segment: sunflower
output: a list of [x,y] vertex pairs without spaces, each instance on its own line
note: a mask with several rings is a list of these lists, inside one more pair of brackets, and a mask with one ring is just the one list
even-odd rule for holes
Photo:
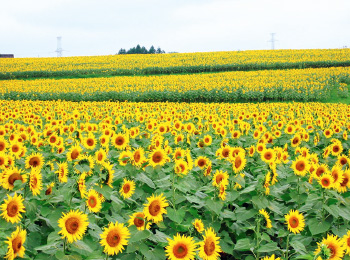
[[305,224],[304,216],[297,210],[290,210],[288,214],[286,215],[285,216],[286,224],[288,225],[288,229],[289,231],[294,233],[295,234],[299,233],[304,230]]
[[8,250],[5,258],[9,260],[13,260],[14,259],[18,256],[22,258],[24,257],[25,250],[24,246],[23,246],[26,240],[26,236],[27,234],[26,230],[22,230],[21,227],[17,227],[15,231],[11,234],[11,237],[7,237],[8,240],[4,242],[9,245],[8,246]]
[[298,147],[301,143],[302,139],[300,135],[298,134],[296,134],[291,140],[291,147]]
[[181,175],[187,175],[189,171],[189,169],[188,165],[186,161],[182,159],[178,159],[180,160],[176,160],[175,163],[174,170],[176,174]]
[[343,242],[344,248],[346,251],[345,253],[349,255],[350,255],[350,230],[348,230],[347,234],[343,236],[342,240]]
[[149,155],[148,161],[150,166],[156,167],[158,165],[163,166],[166,162],[168,158],[168,157],[163,149],[159,148],[151,152]]
[[42,180],[41,169],[39,168],[32,168],[30,175],[30,179],[29,184],[31,192],[32,190],[33,196],[39,195],[41,190],[42,190]]
[[5,149],[9,147],[9,146],[8,142],[3,138],[5,137],[0,137],[0,152],[4,152],[7,150]]
[[96,213],[100,211],[102,207],[102,203],[100,198],[100,194],[94,190],[92,189],[88,191],[86,200],[86,204],[91,213],[92,212]]
[[31,154],[31,155],[26,158],[25,165],[26,168],[36,167],[40,168],[42,167],[44,163],[44,159],[42,154],[38,153]]
[[337,190],[337,188],[343,181],[343,173],[342,166],[338,164],[336,164],[332,167],[331,171],[331,175],[332,175],[334,180],[333,185],[334,183],[334,188],[336,188]]
[[104,252],[109,255],[115,255],[124,250],[124,245],[125,247],[128,243],[128,238],[130,237],[130,233],[127,227],[126,227],[121,223],[116,222],[115,224],[114,224],[110,222],[107,228],[105,226],[103,233],[100,235],[102,240],[100,242],[101,245],[104,246]]
[[324,188],[326,189],[330,189],[333,188],[334,184],[334,181],[333,176],[329,173],[326,173],[322,174],[318,180],[319,184]]
[[100,149],[97,151],[96,150],[95,156],[95,160],[97,164],[101,164],[106,160],[107,156],[107,155],[106,151],[102,148]]
[[307,172],[310,167],[307,159],[302,156],[300,156],[294,161],[293,162],[291,167],[296,175],[301,176],[305,176]]
[[90,133],[88,136],[89,137],[83,138],[82,143],[82,144],[86,149],[93,150],[95,148],[97,141],[96,143],[96,139],[94,135]]
[[343,176],[343,180],[337,188],[338,192],[344,193],[346,192],[349,187],[350,189],[350,170],[348,169],[344,171]]
[[249,152],[248,153],[250,157],[253,157],[255,153],[255,146],[253,145],[251,145],[248,149]]
[[204,225],[202,221],[203,220],[197,219],[195,219],[192,223],[193,225],[197,231],[197,232],[202,233],[204,230]]
[[339,155],[337,159],[338,159],[337,163],[338,163],[342,166],[346,165],[347,163],[348,165],[349,159],[346,155]]
[[112,144],[115,145],[113,146],[120,150],[125,149],[129,142],[129,138],[128,135],[120,133],[118,133],[113,136]]
[[217,237],[213,229],[210,227],[209,229],[205,230],[205,234],[203,237],[203,241],[199,242],[199,256],[204,260],[214,260],[219,259],[219,253],[222,251],[220,246],[219,245],[219,241],[220,237]]
[[276,155],[273,149],[269,148],[270,149],[266,149],[262,152],[261,153],[261,158],[264,162],[269,163],[274,162],[276,158]]
[[270,229],[271,227],[272,229],[272,223],[270,219],[269,215],[264,209],[260,209],[262,210],[259,210],[259,213],[263,216],[264,216],[266,224],[266,228]]
[[62,230],[57,233],[60,234],[64,237],[62,238],[67,238],[68,242],[72,243],[77,240],[81,240],[84,234],[85,233],[89,223],[88,220],[88,216],[79,210],[73,211],[72,209],[71,211],[67,213],[63,213],[63,215],[58,221],[58,225],[61,229]]
[[70,148],[68,153],[67,154],[67,160],[70,161],[77,159],[82,151],[82,149],[79,144],[77,144],[75,145]]
[[21,183],[25,183],[27,180],[27,175],[25,174],[23,174],[22,170],[15,167],[12,167],[5,170],[4,171],[2,177],[2,184],[3,188],[10,190],[11,190],[15,187],[14,186],[15,181],[19,180],[23,182]]
[[331,234],[327,234],[327,238],[322,240],[321,243],[317,243],[318,245],[318,247],[315,252],[315,255],[317,255],[321,253],[321,248],[324,244],[330,251],[330,258],[327,259],[332,260],[342,260],[344,255],[344,251],[345,249],[343,243],[343,241],[337,236]]
[[212,136],[210,135],[205,135],[203,139],[204,144],[207,146],[211,145],[212,141]]
[[333,131],[330,129],[325,129],[323,133],[325,134],[323,135],[327,138],[329,138],[333,135]]
[[[7,153],[1,152],[0,153],[0,169],[2,169],[6,168],[6,167],[8,164],[8,158],[6,154]],[[0,180],[0,184],[1,186],[1,182]]]
[[53,188],[55,184],[56,183],[52,182],[48,185],[47,185],[45,193],[45,195],[51,195],[52,193],[52,188]]
[[119,155],[119,156],[118,160],[120,165],[122,166],[126,166],[129,161],[131,160],[132,156],[132,152],[130,151],[122,151]]
[[217,156],[221,159],[225,159],[229,158],[231,151],[231,147],[227,146],[219,148],[216,152],[216,156]]
[[203,156],[199,156],[195,161],[194,165],[196,166],[194,167],[198,167],[203,170],[210,162],[210,161],[207,157]]
[[223,182],[227,183],[229,178],[229,176],[227,172],[225,170],[225,172],[221,170],[217,170],[214,175],[213,178],[213,183],[212,181],[213,186],[219,187],[219,185],[222,181]]
[[85,182],[86,177],[86,173],[84,172],[83,174],[82,172],[77,182],[78,186],[78,189],[80,193],[81,197],[82,198],[86,198],[86,192],[87,194],[86,185],[86,180]]
[[219,193],[218,197],[222,200],[225,200],[226,198],[227,193],[226,192],[227,184],[229,183],[220,182],[219,187]]
[[129,223],[129,227],[133,225],[135,225],[138,230],[150,229],[151,224],[149,221],[145,226],[146,221],[145,220],[145,216],[143,212],[136,212],[130,216],[130,218],[128,222]]
[[231,161],[232,163],[232,167],[234,172],[237,173],[241,172],[245,167],[246,165],[246,159],[243,153],[240,153],[233,157]]
[[21,195],[17,195],[17,193],[15,193],[13,197],[12,197],[7,194],[8,200],[4,199],[4,202],[0,207],[3,212],[0,216],[2,216],[7,222],[16,223],[20,221],[22,216],[21,217],[21,212],[25,212],[25,208],[23,204],[24,199],[23,199]]
[[131,159],[132,164],[137,167],[140,167],[142,164],[144,160],[145,162],[145,155],[144,155],[145,153],[143,148],[141,147],[139,147],[139,148],[135,150],[132,154]]
[[68,175],[68,166],[67,162],[62,162],[64,163],[58,163],[58,169],[55,173],[59,174],[58,175],[58,178],[59,182],[63,183],[68,181],[67,177]]
[[190,237],[184,236],[186,235],[181,235],[177,233],[177,235],[173,237],[173,239],[166,238],[168,239],[168,246],[166,246],[166,255],[169,259],[170,260],[177,260],[181,259],[186,260],[191,260],[195,259],[196,250],[196,244],[193,238],[189,236]]
[[151,197],[147,198],[148,202],[148,203],[143,205],[145,206],[144,211],[143,211],[147,219],[147,220],[152,221],[155,223],[157,223],[163,220],[163,218],[162,214],[166,214],[167,212],[168,211],[164,208],[170,205],[168,203],[162,193],[160,196],[155,196],[154,193]]
[[113,169],[113,164],[109,163],[110,162],[106,162],[102,164],[102,169],[100,170],[104,173],[107,173],[107,180],[106,178],[105,182],[109,187],[113,188],[112,183],[113,183],[114,173],[115,171]]
[[124,177],[123,182],[121,189],[119,191],[120,195],[124,197],[124,199],[129,198],[134,194],[135,190],[135,182],[131,180],[132,181],[130,181],[125,178]]
[[261,259],[263,260],[281,260],[280,256],[279,258],[278,256],[276,259],[274,254],[269,257],[270,256],[265,256],[265,257]]

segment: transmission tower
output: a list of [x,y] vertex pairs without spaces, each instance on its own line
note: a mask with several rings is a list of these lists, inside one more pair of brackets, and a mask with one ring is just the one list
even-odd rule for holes
[[62,37],[60,36],[58,37],[57,38],[57,48],[55,52],[57,53],[57,57],[62,57],[63,48],[62,50],[61,45],[61,41]]
[[275,48],[275,43],[274,45],[275,41],[277,41],[274,37],[275,33],[271,33],[271,40],[268,42],[271,42],[271,49],[274,50]]

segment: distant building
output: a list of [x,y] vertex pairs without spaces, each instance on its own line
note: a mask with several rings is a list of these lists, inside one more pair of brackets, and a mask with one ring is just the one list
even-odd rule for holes
[[0,58],[14,58],[14,54],[0,54]]

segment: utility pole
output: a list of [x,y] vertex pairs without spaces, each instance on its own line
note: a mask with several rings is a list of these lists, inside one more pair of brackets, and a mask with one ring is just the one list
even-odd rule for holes
[[275,49],[275,45],[274,44],[276,40],[274,38],[275,33],[271,33],[271,40],[268,42],[271,42],[271,49],[274,50]]
[[57,38],[57,48],[55,52],[57,52],[57,57],[62,57],[62,53],[63,49],[61,47],[61,39],[62,37],[60,36],[58,37]]

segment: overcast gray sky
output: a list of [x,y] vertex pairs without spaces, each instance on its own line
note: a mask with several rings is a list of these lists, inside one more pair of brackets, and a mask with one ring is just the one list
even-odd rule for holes
[[146,1],[136,0],[24,0],[0,0],[0,53],[12,53],[17,57],[54,57],[57,46],[57,35],[62,37],[63,56],[100,55],[116,54],[120,48],[128,49],[139,44],[148,48],[152,45],[160,47],[167,52],[192,52],[271,49],[270,33],[275,33],[275,49],[341,48],[345,46],[350,47],[350,0],[175,0],[150,0]]

